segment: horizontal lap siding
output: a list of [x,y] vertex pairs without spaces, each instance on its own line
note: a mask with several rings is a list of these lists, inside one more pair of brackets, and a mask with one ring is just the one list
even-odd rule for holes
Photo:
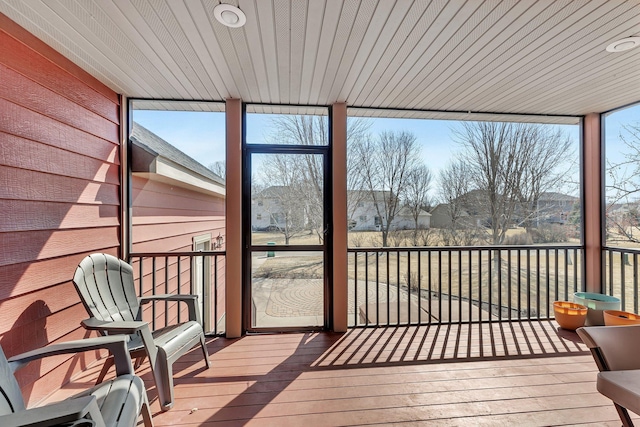
[[[134,176],[132,181],[133,193],[133,229],[132,234],[133,252],[158,252],[189,251],[193,250],[193,238],[203,235],[210,235],[213,243],[218,235],[225,236],[225,203],[223,198],[178,187],[140,177]],[[183,257],[180,262],[180,273],[178,282],[178,271],[177,258],[169,258],[166,271],[164,259],[157,260],[155,278],[156,294],[177,292],[180,282],[180,293],[189,293],[191,284],[191,265],[188,257]],[[164,325],[165,319],[169,322],[177,320],[177,309],[173,303],[168,304],[167,316],[165,316],[165,304],[156,304],[155,317],[158,325]],[[224,258],[219,258],[217,269],[218,279],[218,318],[224,313]],[[143,294],[148,295],[152,294],[153,272],[151,260],[143,262]],[[144,311],[145,319],[151,320],[151,307],[147,306]],[[212,264],[211,273],[211,284],[215,283],[215,272]],[[135,276],[139,277],[139,263],[134,263]],[[186,319],[186,309],[181,309],[181,319]],[[214,294],[211,290],[212,300]]]
[[[120,231],[119,96],[1,14],[0,16],[0,197],[2,222],[0,229],[0,344],[9,356],[51,343],[81,338],[88,335],[78,324],[86,315],[71,281],[76,266],[85,255],[96,251],[119,255]],[[34,363],[17,374],[26,398],[31,404],[42,399],[95,359],[95,353],[80,357],[60,357]]]

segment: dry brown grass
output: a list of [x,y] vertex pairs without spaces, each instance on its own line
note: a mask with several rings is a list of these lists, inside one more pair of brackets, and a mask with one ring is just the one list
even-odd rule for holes
[[324,264],[322,255],[311,255],[299,256],[295,253],[279,252],[276,256],[267,258],[253,274],[254,278],[289,279],[320,279],[324,277]]
[[[273,242],[279,245],[285,245],[285,239],[283,233],[273,232],[252,232],[252,244],[257,245],[264,245]],[[317,234],[306,234],[301,236],[291,237],[289,244],[292,245],[316,245],[320,244]]]
[[[349,247],[380,247],[382,243],[382,232],[372,231],[350,231],[348,234],[348,243]],[[265,245],[271,242],[281,245],[285,244],[284,234],[276,232],[252,232],[252,244],[257,245]],[[296,236],[290,239],[290,245],[315,245],[322,244],[316,234],[304,234],[306,235]],[[400,230],[392,233],[392,240],[401,242],[400,246],[411,246],[413,230]],[[433,233],[432,241],[430,243],[431,246],[438,246],[442,245],[442,241],[437,238],[437,229],[432,229]],[[507,231],[507,236],[513,236],[519,234],[525,233],[524,228],[515,228]],[[487,229],[487,235],[490,233]]]

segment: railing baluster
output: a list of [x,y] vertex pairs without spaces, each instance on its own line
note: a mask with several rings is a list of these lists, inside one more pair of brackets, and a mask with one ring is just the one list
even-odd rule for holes
[[429,314],[428,319],[429,326],[432,322],[432,266],[432,251],[428,251],[428,306],[428,310]]
[[[625,287],[625,271],[626,265],[625,260],[627,259],[624,253],[620,252],[620,257],[620,284],[621,306],[621,310],[626,310]],[[613,291],[610,295],[614,295]]]
[[376,271],[375,269],[376,277],[376,325],[379,326],[380,313],[379,288],[379,252],[376,252],[376,256],[375,260],[376,264]]
[[358,319],[359,321],[358,312],[358,256],[361,254],[355,251],[354,256],[354,326],[358,326]]
[[422,315],[421,317],[422,309],[422,303],[421,305],[422,297],[422,286],[421,263],[421,251],[419,250],[417,251],[418,279],[417,291],[418,293],[418,325],[422,324]]
[[[178,294],[182,294],[181,279],[181,256],[177,256],[177,290]],[[178,306],[177,319],[178,323],[181,323],[181,312],[182,310],[180,306]]]
[[578,251],[574,249],[573,254],[573,293],[574,293],[578,292]]
[[411,298],[412,294],[411,285],[411,257],[409,251],[407,251],[407,308],[408,312],[407,319],[407,324],[411,326]]
[[143,271],[143,257],[138,257],[139,261],[139,293],[140,297],[144,296],[143,279],[144,275]]
[[451,324],[452,302],[452,252],[448,250],[448,257],[447,255],[448,261],[448,308],[449,318],[448,320]]
[[[156,257],[152,257],[152,295],[156,295]],[[152,327],[155,331],[156,327],[156,313],[155,302],[152,302],[152,317],[153,315]]]
[[491,321],[492,317],[492,295],[493,291],[492,287],[493,283],[493,263],[495,255],[495,250],[488,250],[488,263],[487,267],[488,273],[488,286],[487,293],[488,315],[488,320]]
[[462,287],[462,250],[458,250],[458,306],[458,323],[461,324],[462,322],[462,292],[463,294]]
[[482,322],[482,307],[483,303],[482,294],[482,250],[479,250],[478,253],[478,312],[480,325]]
[[512,319],[512,251],[508,249],[507,266],[508,273],[507,284],[507,295],[508,301],[507,299],[508,308],[507,306],[508,312],[508,320],[511,321]]
[[202,269],[201,273],[202,293],[202,297],[200,303],[202,309],[201,313],[202,313],[201,319],[203,328],[204,328],[205,308],[205,298],[208,293],[204,288],[206,281],[205,274],[206,276],[206,268],[207,262],[211,263],[210,262],[207,255],[202,255]]
[[633,280],[634,308],[633,306],[634,313],[638,313],[638,258],[637,253],[633,253]]
[[387,300],[387,317],[386,326],[390,325],[390,293],[391,289],[390,274],[390,262],[389,253],[387,250],[386,255],[386,266]]
[[554,295],[555,300],[560,300],[558,293],[559,293],[559,254],[558,249],[555,249],[554,256],[555,256],[554,263],[555,286]]
[[[609,284],[608,282],[609,288],[609,295],[613,295],[613,251],[609,251],[609,280]],[[605,289],[601,290],[606,293],[606,283],[605,285]]]
[[472,257],[473,251],[468,249],[468,286],[469,284],[468,293],[469,297],[468,298],[468,318],[470,323],[472,320],[473,293],[472,276],[473,278],[472,271]]
[[538,249],[535,250],[536,260],[536,272],[535,276],[536,282],[536,296],[535,300],[536,308],[535,306],[536,314],[536,318],[540,318],[540,254]]
[[545,314],[545,318],[549,318],[550,302],[550,275],[549,268],[550,264],[549,259],[549,251],[547,248],[545,251],[545,283],[546,287]]
[[368,300],[368,288],[369,284],[368,280],[369,268],[368,259],[369,253],[365,251],[365,325],[368,326],[369,324],[369,315],[368,311],[369,307]]
[[517,296],[518,317],[519,321],[522,317],[522,296],[521,263],[521,250],[517,248],[517,289],[518,287]]
[[569,287],[568,276],[568,266],[570,254],[568,249],[564,249],[564,274],[565,278],[564,289],[564,301],[568,300],[568,291]]
[[442,251],[438,251],[438,317],[441,322],[442,320]]
[[[169,256],[165,257],[165,267],[164,265],[165,273],[165,294],[169,294],[169,268],[168,266]],[[166,300],[164,303],[165,311],[164,309],[165,326],[169,326],[169,319],[168,315],[169,309],[169,304]]]
[[497,268],[498,284],[498,303],[497,307],[498,313],[498,317],[499,321],[502,321],[502,308],[503,304],[502,299],[502,260],[501,255],[502,257],[502,251],[498,249],[497,254],[497,260],[496,264]]
[[214,334],[217,334],[218,312],[218,257],[216,254],[214,257],[214,296],[213,300],[214,308],[214,315],[213,324]]
[[526,256],[527,266],[527,278],[526,282],[527,290],[526,297],[527,295],[527,318],[531,319],[531,283],[530,254],[530,250],[528,249],[526,250],[527,258]]
[[400,326],[400,321],[401,317],[400,315],[401,311],[400,296],[400,252],[396,250],[396,276],[397,294],[398,292],[397,299],[397,315],[396,320],[397,320],[396,324]]

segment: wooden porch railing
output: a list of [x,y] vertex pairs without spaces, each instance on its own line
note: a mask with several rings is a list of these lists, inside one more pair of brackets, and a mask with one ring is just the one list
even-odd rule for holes
[[621,299],[621,310],[637,313],[639,304],[638,299],[639,280],[638,276],[640,249],[605,247],[603,250],[603,262],[604,280],[602,292]]
[[349,326],[382,326],[412,324],[453,323],[476,323],[509,320],[547,319],[553,317],[553,300],[569,300],[574,292],[584,290],[583,277],[583,248],[579,246],[488,246],[484,247],[418,247],[388,248],[349,248]]
[[[169,293],[180,294],[199,294],[199,301],[205,334],[219,335],[224,333],[224,319],[225,311],[224,297],[225,293],[224,278],[224,264],[226,257],[225,251],[184,251],[180,252],[131,253],[129,259],[134,269],[135,278],[137,282],[139,295],[149,295]],[[170,324],[174,319],[179,322],[186,317],[186,311],[173,302],[164,302],[159,306],[153,303],[149,314],[155,328]]]

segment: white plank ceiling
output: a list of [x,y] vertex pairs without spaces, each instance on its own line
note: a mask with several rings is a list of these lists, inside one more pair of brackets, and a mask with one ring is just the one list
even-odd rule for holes
[[[458,117],[462,114],[489,113],[535,115],[578,115],[605,111],[640,101],[640,48],[621,53],[606,53],[605,46],[619,38],[640,35],[640,0],[414,0],[224,0],[241,8],[248,18],[244,28],[227,28],[216,21],[212,13],[219,0],[0,0],[0,11],[116,91],[129,97],[141,98],[221,101],[233,96],[249,103],[323,105],[346,101],[358,115],[387,115],[411,117]],[[370,113],[361,107],[378,107]]]

